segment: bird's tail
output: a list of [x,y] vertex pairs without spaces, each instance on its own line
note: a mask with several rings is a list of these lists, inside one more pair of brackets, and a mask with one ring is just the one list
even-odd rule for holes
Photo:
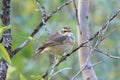
[[44,47],[38,47],[40,48],[36,49],[35,54],[34,53],[33,58],[35,58],[39,56],[41,53],[42,55],[42,51],[46,48]]

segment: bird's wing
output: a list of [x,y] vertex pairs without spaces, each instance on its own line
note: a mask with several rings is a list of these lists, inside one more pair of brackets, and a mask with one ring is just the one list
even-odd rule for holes
[[42,46],[41,47],[43,47],[43,46],[46,47],[51,46],[55,46],[63,43],[67,38],[67,36],[60,36],[60,35],[56,37],[51,40],[51,39],[46,40]]
[[44,44],[39,47],[40,48],[49,47],[58,45],[63,43],[67,38],[67,36],[63,36],[59,35],[59,36],[52,38],[50,38],[43,43]]
[[58,45],[63,44],[63,43],[68,37],[67,36],[59,35],[60,36],[56,36],[52,38],[51,37],[49,38],[39,47],[38,48],[36,51],[36,53],[39,53],[43,51],[46,47],[50,47]]

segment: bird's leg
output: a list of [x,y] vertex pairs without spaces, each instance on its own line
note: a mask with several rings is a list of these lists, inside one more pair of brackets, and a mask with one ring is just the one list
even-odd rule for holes
[[56,64],[59,60],[59,56],[57,55],[55,55],[54,58],[54,64]]
[[54,68],[56,68],[54,66],[57,62],[58,60],[59,62],[58,57],[57,55],[53,55],[54,57],[54,58],[50,71],[50,75],[49,73],[50,77],[54,72]]

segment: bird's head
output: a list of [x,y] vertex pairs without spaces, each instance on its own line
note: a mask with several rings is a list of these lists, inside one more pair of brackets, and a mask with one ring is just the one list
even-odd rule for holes
[[73,32],[71,32],[71,28],[69,27],[64,27],[58,32],[62,35],[69,35]]
[[59,32],[60,34],[64,36],[68,36],[73,40],[75,40],[75,38],[72,32],[71,33],[71,28],[69,27],[63,27]]

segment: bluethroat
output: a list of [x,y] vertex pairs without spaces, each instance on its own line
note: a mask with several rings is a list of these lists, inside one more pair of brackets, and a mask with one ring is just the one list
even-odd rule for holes
[[36,54],[43,54],[45,52],[50,52],[55,55],[59,55],[63,56],[65,53],[69,53],[73,47],[73,46],[75,42],[75,38],[72,32],[71,31],[70,27],[63,27],[63,28],[48,38],[36,51]]

